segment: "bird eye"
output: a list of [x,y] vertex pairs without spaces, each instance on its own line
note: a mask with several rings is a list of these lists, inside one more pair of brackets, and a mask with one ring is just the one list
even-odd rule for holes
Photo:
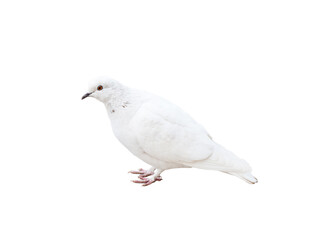
[[101,86],[100,84],[97,88],[97,90],[101,91],[103,88],[102,84]]

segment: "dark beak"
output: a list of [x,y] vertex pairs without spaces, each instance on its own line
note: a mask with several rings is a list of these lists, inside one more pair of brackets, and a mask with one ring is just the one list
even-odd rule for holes
[[87,94],[83,95],[82,100],[85,99],[85,98],[90,96],[92,94],[90,93],[85,93]]

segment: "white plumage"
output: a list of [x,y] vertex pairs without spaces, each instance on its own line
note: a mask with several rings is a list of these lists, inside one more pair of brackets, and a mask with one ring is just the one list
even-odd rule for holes
[[156,181],[163,180],[160,176],[161,172],[168,169],[175,168],[191,167],[221,171],[238,177],[250,183],[256,183],[257,179],[251,175],[251,168],[248,163],[212,140],[212,139],[205,129],[180,108],[164,99],[149,93],[129,88],[114,80],[102,77],[93,82],[87,94],[83,96],[83,99],[89,96],[94,97],[105,104],[112,126],[114,134],[123,145],[136,156],[153,167],[148,170],[139,169],[130,173],[139,174],[139,179],[132,182],[141,183],[146,186]]

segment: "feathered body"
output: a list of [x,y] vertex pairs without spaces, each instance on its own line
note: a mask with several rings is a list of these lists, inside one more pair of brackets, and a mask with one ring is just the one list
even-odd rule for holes
[[112,126],[113,132],[118,139],[129,151],[142,160],[161,172],[168,169],[175,168],[193,167],[204,169],[217,170],[234,175],[250,183],[254,183],[258,181],[251,175],[251,168],[248,163],[212,140],[212,139],[206,130],[192,118],[180,108],[164,99],[152,94],[138,90],[126,87],[113,80],[100,80],[95,85],[103,85],[112,89],[107,95],[107,99],[96,96],[94,96],[105,104]]

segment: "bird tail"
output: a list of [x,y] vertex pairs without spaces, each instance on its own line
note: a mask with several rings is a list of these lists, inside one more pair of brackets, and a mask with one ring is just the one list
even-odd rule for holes
[[257,179],[251,174],[251,168],[245,160],[241,159],[231,152],[220,145],[214,142],[212,155],[207,159],[199,161],[189,162],[185,163],[185,165],[192,167],[204,169],[216,170],[233,175],[251,184],[258,183]]
[[258,182],[257,178],[253,176],[250,172],[246,172],[245,174],[245,172],[241,173],[235,172],[224,172],[226,173],[237,177],[245,181],[250,184],[254,184]]

